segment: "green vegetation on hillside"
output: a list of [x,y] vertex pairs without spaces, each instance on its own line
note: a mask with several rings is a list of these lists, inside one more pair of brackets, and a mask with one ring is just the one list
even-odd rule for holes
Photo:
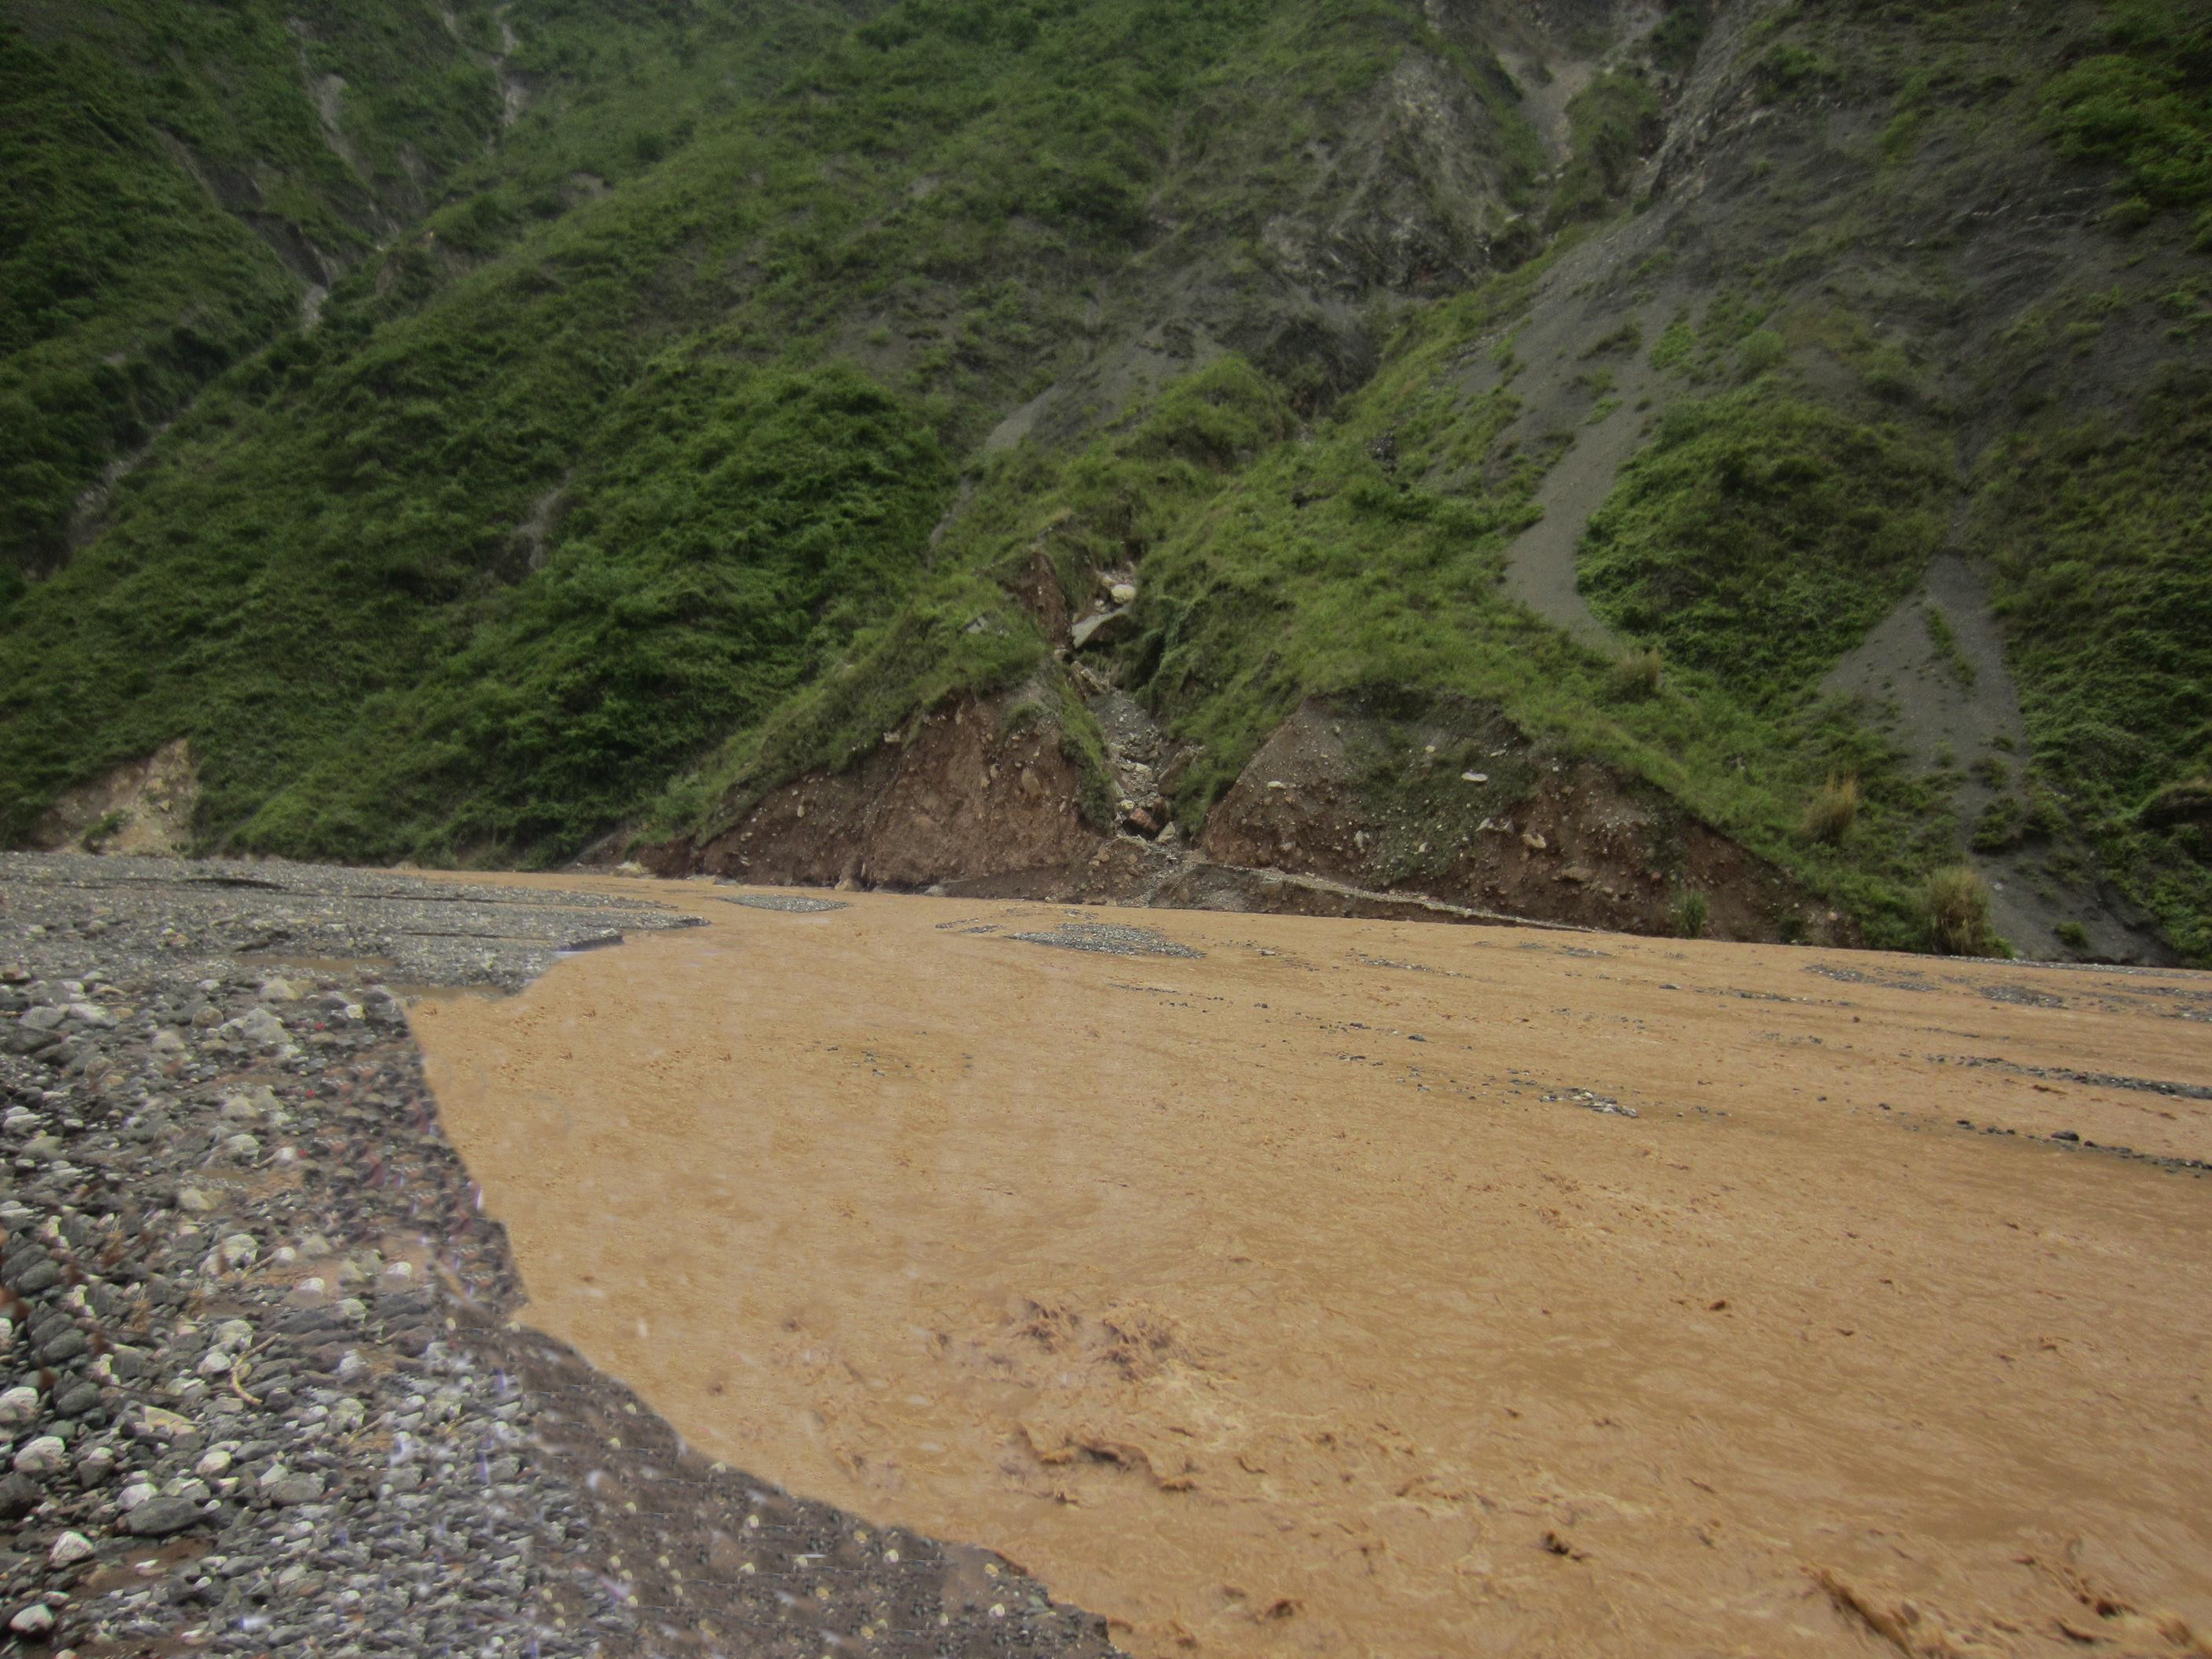
[[[1105,814],[1098,738],[1022,594],[1054,581],[1079,605],[1109,571],[1139,570],[1134,636],[1096,657],[1201,753],[1178,774],[1175,810],[1193,828],[1283,717],[1316,694],[1492,707],[1557,750],[1596,757],[1779,866],[1890,945],[1945,937],[1924,879],[1966,853],[1951,763],[1923,775],[1818,685],[1958,532],[1990,556],[2035,753],[1972,836],[2062,884],[2109,873],[2191,955],[2212,961],[2208,730],[2207,386],[2160,361],[2203,350],[2212,202],[2211,7],[2037,0],[2033,27],[1973,0],[1775,6],[1740,30],[1704,3],[1671,6],[1652,33],[1585,29],[1574,50],[1607,55],[1566,107],[1570,152],[1556,168],[1469,7],[1437,21],[1419,0],[706,0],[365,3],[0,1],[0,160],[22,182],[0,227],[0,840],[27,836],[58,791],[185,736],[202,762],[201,844],[350,859],[544,862],[625,823],[672,835],[716,830],[793,775],[853,763],[948,695],[992,695],[1057,727]],[[1607,418],[1649,422],[1581,548],[1584,594],[1625,640],[1595,652],[1509,599],[1502,578],[1547,472]],[[1524,365],[1524,324],[1589,295],[1589,333]],[[2049,201],[2105,185],[2116,211],[2048,216]],[[87,513],[78,498],[143,445],[146,457]],[[297,325],[305,284],[330,277],[319,325]]]
[[2116,162],[2123,167],[2132,191],[2113,211],[2122,224],[2142,224],[2163,210],[2188,215],[2197,246],[2212,250],[2212,17],[2202,5],[2175,4],[2175,0],[2124,0],[2109,8],[2101,43],[2108,49],[2079,63],[2055,80],[2047,105],[2063,154]]
[[[20,837],[60,786],[185,734],[204,757],[204,830],[218,844],[354,857],[550,857],[641,804],[684,753],[828,667],[838,632],[890,620],[948,487],[939,460],[915,467],[879,522],[911,534],[900,556],[867,550],[805,649],[750,671],[726,653],[702,671],[696,644],[736,601],[669,582],[667,543],[601,529],[632,521],[601,491],[627,489],[616,447],[652,425],[639,400],[688,383],[655,367],[682,353],[708,375],[776,368],[836,405],[856,381],[830,357],[866,319],[883,319],[892,345],[860,352],[908,454],[919,422],[939,445],[968,445],[1075,339],[1086,284],[1125,258],[1171,152],[1207,178],[1242,144],[1170,133],[1176,100],[1243,100],[1255,76],[1315,109],[1360,93],[1423,27],[1405,10],[1360,21],[1255,0],[1208,6],[1090,3],[1024,9],[1030,26],[976,29],[975,7],[910,3],[809,62],[791,92],[737,109],[617,191],[579,204],[489,260],[455,262],[419,237],[340,287],[314,334],[291,337],[221,380],[117,495],[106,535],[19,600],[0,652],[0,831]],[[744,502],[710,488],[688,495],[685,539],[735,559],[784,560]],[[681,703],[705,674],[720,690],[625,767],[605,759],[641,685]],[[857,424],[820,431],[790,467],[818,470],[829,500],[884,434]],[[642,589],[667,601],[635,601],[622,652],[595,652],[576,607]],[[500,713],[558,684],[561,696],[526,720]],[[465,710],[469,676],[483,680],[485,710]],[[525,552],[533,536],[551,550],[539,570]],[[556,777],[575,799],[541,800]],[[494,661],[506,649],[550,664]]]
[[[1802,225],[1785,249],[1664,332],[1651,361],[1707,394],[1675,402],[1592,526],[1582,564],[1585,591],[1607,619],[1772,706],[1787,706],[1901,598],[1970,501],[1969,546],[1990,558],[2002,626],[2036,750],[2022,790],[1992,801],[1970,838],[1978,852],[2030,851],[2038,882],[2080,887],[2100,869],[2191,959],[2212,961],[2212,845],[2197,815],[2169,806],[2207,767],[2205,610],[2212,599],[2201,450],[2212,404],[2201,374],[2104,369],[2130,338],[2186,356],[2208,317],[2202,278],[2181,277],[2148,228],[2164,222],[2203,248],[2212,195],[2212,105],[2206,94],[2212,6],[2048,6],[2049,34],[2004,35],[1971,0],[1917,10],[1911,32],[1878,0],[1776,11],[1747,47],[1771,89],[1794,76],[1892,92],[1893,115],[1867,156],[1875,185],[1809,223],[1762,160],[1751,169],[1762,193],[1740,210],[1747,238],[1767,223]],[[1958,198],[1995,194],[2007,147],[2036,132],[2112,185],[2112,227],[2146,233],[2119,281],[2089,292],[2053,285],[2027,311],[1998,310],[1952,264]],[[1929,366],[1933,304],[1981,317],[1985,338],[1948,385]],[[1956,480],[1949,452],[1986,441],[1961,416],[1961,387],[2019,424],[1982,453],[1971,481]],[[1931,656],[1971,692],[1976,678],[1941,613],[1927,611]],[[1919,249],[1875,273],[1853,249]],[[1880,324],[1852,307],[1851,298],[1887,313]],[[2069,395],[2098,412],[2067,413]]]
[[[287,846],[344,845],[362,857],[507,858],[580,844],[730,730],[774,707],[841,649],[859,620],[897,602],[913,584],[931,521],[940,513],[948,477],[938,442],[913,410],[847,369],[803,375],[760,371],[690,355],[651,367],[621,398],[577,466],[577,502],[539,570],[489,600],[468,637],[418,679],[379,691],[362,711],[362,724],[381,739],[364,754],[333,754],[284,788],[252,820],[255,839]],[[441,839],[424,841],[424,823],[438,823]]]
[[2022,688],[2037,764],[2094,837],[2110,872],[2166,926],[2177,945],[2195,959],[2212,959],[2212,814],[2160,811],[2189,781],[2212,773],[2212,376],[2179,375],[2153,392],[2135,422],[2055,420],[2009,439],[1987,461],[1978,532],[1998,575],[1998,605]]
[[[1820,705],[1771,710],[1741,695],[1731,676],[1688,665],[1623,691],[1615,665],[1544,625],[1499,592],[1504,555],[1515,532],[1532,522],[1542,466],[1497,448],[1518,405],[1510,388],[1469,400],[1453,370],[1465,341],[1514,313],[1540,272],[1532,270],[1434,309],[1380,374],[1323,433],[1267,450],[1146,557],[1146,634],[1129,651],[1146,699],[1206,750],[1188,772],[1177,810],[1192,823],[1225,790],[1260,743],[1304,697],[1379,690],[1458,696],[1497,704],[1524,731],[1652,782],[1692,811],[1851,906],[1880,940],[1914,943],[1905,890],[1948,836],[1939,799],[1897,771],[1878,744]],[[1847,858],[1796,836],[1804,797],[1818,779],[1838,769],[1869,780],[1866,823]],[[1441,867],[1453,854],[1439,842],[1431,861]]]
[[1292,419],[1281,392],[1241,359],[1226,358],[1183,378],[1092,447],[1071,456],[1024,447],[987,459],[974,477],[975,493],[939,550],[939,574],[888,621],[859,630],[842,664],[754,728],[744,729],[657,808],[656,821],[665,832],[715,829],[750,806],[765,789],[809,769],[840,768],[875,748],[882,732],[955,691],[991,692],[1042,669],[1046,659],[1043,637],[1009,592],[1039,557],[1069,592],[1089,592],[1094,573],[1149,554],[1213,499],[1239,468],[1291,434]]
[[[142,444],[216,373],[268,341],[296,317],[306,282],[367,252],[380,227],[418,202],[421,184],[477,151],[495,126],[500,97],[490,71],[459,47],[429,0],[203,5],[176,0],[123,0],[97,7],[10,0],[0,10],[0,169],[10,185],[0,207],[0,569],[51,567],[65,556],[73,505],[112,459]],[[463,32],[488,28],[490,6],[481,0],[454,13]],[[329,87],[337,125],[326,131],[309,79]]]
[[112,462],[129,457],[217,374],[294,328],[308,285],[327,286],[411,225],[423,228],[409,283],[385,296],[386,311],[422,303],[449,279],[687,143],[702,120],[771,88],[852,23],[837,0],[788,0],[769,13],[738,3],[636,9],[610,0],[535,0],[515,33],[491,0],[234,1],[221,6],[152,0],[66,8],[52,0],[0,0],[0,164],[14,185],[0,222],[0,606],[27,569],[51,568],[66,557],[75,503]]
[[1755,700],[1795,698],[1910,592],[1944,536],[1949,469],[1924,438],[1893,425],[1871,426],[1763,385],[1709,398],[1686,398],[1670,406],[1652,443],[1629,465],[1610,501],[1592,520],[1580,563],[1582,586],[1601,616],[1627,634],[1658,641],[1668,659],[1702,669]]

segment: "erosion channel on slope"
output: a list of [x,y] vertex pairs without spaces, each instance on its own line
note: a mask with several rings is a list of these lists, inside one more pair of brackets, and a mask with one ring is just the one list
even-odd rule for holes
[[2203,1652],[2212,1626],[2212,1437],[2204,1407],[2212,1103],[2212,980],[2181,973],[2054,969],[1493,929],[866,896],[797,900],[696,882],[653,889],[709,924],[566,960],[516,998],[428,1000],[412,1015],[447,1127],[510,1234],[536,1324],[635,1389],[698,1451],[883,1524],[987,1545],[1096,1613],[1131,1653],[1990,1653]]

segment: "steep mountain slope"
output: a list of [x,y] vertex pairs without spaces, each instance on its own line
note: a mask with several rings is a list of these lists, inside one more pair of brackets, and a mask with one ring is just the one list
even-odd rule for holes
[[180,0],[111,0],[96,6],[9,0],[0,6],[0,157],[13,186],[0,220],[0,607],[29,573],[52,569],[97,531],[103,492],[210,377],[295,326],[313,325],[329,289],[445,202],[451,241],[481,250],[516,222],[559,214],[569,198],[639,168],[711,106],[727,106],[848,20],[848,8],[793,1],[763,27],[730,15],[700,17],[689,6],[617,7],[603,0],[539,0],[526,40],[495,0],[182,3]]
[[[2187,779],[2205,767],[2202,605],[2209,559],[2188,422],[2203,401],[2201,228],[2185,213],[2147,214],[2098,172],[2065,165],[2088,100],[2128,62],[2185,76],[2193,36],[2166,13],[2046,9],[2042,28],[2021,31],[1986,6],[1948,8],[1906,29],[1893,12],[1724,9],[1681,82],[1653,60],[1681,46],[1681,25],[1580,68],[1583,154],[1605,154],[1608,132],[1649,131],[1650,106],[1613,90],[1625,79],[1673,102],[1665,137],[1632,178],[1638,213],[1418,319],[1375,380],[1322,425],[1272,448],[1184,514],[1144,526],[1137,636],[1112,649],[1121,680],[1203,750],[1175,775],[1175,807],[1191,830],[1304,698],[1386,684],[1495,701],[1526,729],[1608,761],[1828,895],[1886,943],[1918,943],[1931,923],[1918,872],[1966,855],[1990,878],[1996,923],[2026,949],[2130,953],[2151,927],[2202,957],[2205,852]],[[1517,834],[1486,752],[1404,769],[1365,764],[1362,819],[1231,837],[1239,855],[1478,902],[1476,831]],[[2130,540],[2115,513],[2072,567],[2076,592],[2033,617],[2002,590],[2045,558],[2033,539],[1990,540],[2043,411],[2103,407],[2109,449],[2148,470]],[[1127,558],[1133,540],[1085,532],[1091,509],[1067,494],[1038,519],[1080,605],[1091,574]],[[2069,698],[2119,702],[2158,690],[2112,722],[2125,741],[2068,744]],[[1593,860],[1551,848],[1565,890],[1537,913],[1586,915]],[[1907,629],[1905,659],[1869,678],[1853,648],[1893,617]],[[2069,688],[2026,647],[2040,623],[2075,653]],[[2019,686],[1996,649],[1978,676],[1959,642],[2012,635]],[[1960,615],[1929,614],[1923,580],[1967,578]],[[2053,314],[2087,303],[2099,320],[2055,352]],[[1664,875],[1681,842],[1662,829],[1631,875]],[[1943,693],[1957,690],[1958,733],[1929,737]],[[1802,904],[1769,912],[1772,930],[1808,925]],[[1613,661],[1620,647],[1648,643],[1662,657]],[[1361,855],[1346,868],[1333,843],[1356,834]],[[2006,616],[1973,597],[1996,581]],[[772,745],[750,776],[784,769]],[[1689,922],[1710,896],[1683,892]]]
[[[1230,336],[1259,356],[1299,327],[1357,361],[1365,326],[1357,315],[1305,325],[1294,285],[1237,269],[1218,251],[1235,227],[1206,216],[1263,138],[1255,99],[1333,106],[1368,92],[1420,25],[1278,8],[1096,5],[1039,14],[905,8],[814,60],[787,94],[708,125],[663,162],[483,261],[452,258],[441,218],[332,296],[322,323],[224,380],[115,503],[107,534],[29,599],[9,640],[21,696],[50,705],[12,721],[14,815],[73,774],[189,731],[204,755],[209,827],[257,847],[322,844],[355,854],[556,850],[641,799],[681,760],[812,676],[861,617],[887,611],[927,562],[921,533],[951,499],[949,465],[1059,369],[1095,371],[1087,398],[1111,409]],[[1190,226],[1133,256],[1163,174],[1179,159]],[[787,486],[796,517],[761,516],[764,464]],[[94,592],[112,627],[50,628]],[[786,412],[805,431],[778,463],[771,425]],[[325,757],[343,799],[320,781],[284,791]],[[1220,131],[1189,136],[1203,92]],[[847,499],[830,480],[849,461],[859,493]],[[485,764],[509,767],[507,786],[484,788]],[[1348,236],[1361,232],[1358,199],[1343,202]],[[888,527],[855,544],[846,520]]]
[[149,0],[100,8],[14,0],[0,14],[0,152],[11,185],[0,228],[0,442],[6,453],[0,568],[48,568],[65,557],[78,501],[111,464],[143,443],[214,373],[271,339],[344,269],[422,206],[426,188],[482,145],[497,122],[501,95],[485,52],[464,43],[486,38],[490,6],[441,15],[428,4],[202,7]]
[[[824,5],[699,6],[674,23],[517,3],[492,42],[530,111],[331,294],[319,324],[223,374],[114,493],[76,556],[0,611],[0,833],[31,836],[59,792],[189,739],[204,844],[371,859],[546,860],[624,825],[671,864],[872,878],[819,836],[788,871],[762,857],[821,787],[855,789],[882,880],[1016,879],[1008,848],[1031,847],[1038,889],[1155,892],[1200,880],[1147,836],[1372,890],[1628,925],[1986,945],[1969,879],[1956,915],[1927,872],[1971,859],[1996,886],[1996,924],[2023,948],[2210,958],[2212,556],[2205,514],[2210,9],[2200,4],[1630,4],[907,0],[869,17]],[[964,840],[931,829],[998,786],[1024,781]],[[959,754],[908,746],[963,707]],[[1299,713],[1352,735],[1270,742]]]

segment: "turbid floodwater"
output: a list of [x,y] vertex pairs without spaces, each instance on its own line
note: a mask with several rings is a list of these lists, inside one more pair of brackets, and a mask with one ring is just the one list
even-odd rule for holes
[[511,1235],[536,1322],[632,1386],[704,1453],[877,1521],[989,1546],[1097,1613],[1133,1654],[2199,1654],[2212,1630],[2212,1182],[2185,1161],[2212,1158],[2212,979],[1478,928],[855,896],[841,909],[755,908],[731,888],[653,889],[710,924],[568,959],[517,998],[422,1002],[414,1012],[447,1127]]

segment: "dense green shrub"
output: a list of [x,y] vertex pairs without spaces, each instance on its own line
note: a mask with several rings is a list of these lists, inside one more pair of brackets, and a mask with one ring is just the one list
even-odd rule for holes
[[[414,684],[387,692],[359,728],[362,754],[332,760],[281,793],[238,833],[242,844],[282,851],[334,848],[356,859],[434,854],[522,860],[573,846],[627,812],[732,727],[757,718],[807,680],[864,620],[908,591],[950,480],[936,438],[910,410],[848,370],[763,374],[713,360],[654,364],[617,405],[570,489],[573,503],[542,568],[497,596],[462,647]],[[404,818],[380,812],[392,799],[420,804]]]
[[1922,885],[1919,909],[1927,937],[1927,948],[1950,955],[1990,956],[2002,953],[2002,942],[1996,938],[1991,923],[1990,896],[1985,882],[1971,866],[1955,865],[1934,872]]
[[1665,684],[1665,662],[1658,650],[1646,649],[1628,651],[1616,659],[1607,678],[1607,690],[1614,699],[1624,702],[1641,701],[1657,696]]
[[1911,587],[1944,533],[1941,497],[1949,482],[1940,451],[1929,441],[1899,427],[1863,425],[1831,409],[1754,388],[1671,408],[1656,441],[1627,466],[1613,495],[1592,520],[1579,559],[1581,585],[1601,616],[1626,633],[1658,641],[1671,661],[1700,668],[1754,696],[1789,696],[1855,642]]
[[2124,222],[2139,222],[2160,210],[2177,210],[2189,216],[2201,244],[2212,246],[2212,18],[2202,9],[2158,0],[2126,0],[2111,8],[2101,43],[2111,49],[2080,62],[2052,82],[2047,99],[2048,116],[2062,150],[2071,155],[2108,161],[2120,165],[2133,194],[2118,210]]
[[1831,774],[1809,800],[1800,829],[1807,841],[1832,844],[1840,843],[1851,830],[1858,816],[1860,799],[1858,780]]

